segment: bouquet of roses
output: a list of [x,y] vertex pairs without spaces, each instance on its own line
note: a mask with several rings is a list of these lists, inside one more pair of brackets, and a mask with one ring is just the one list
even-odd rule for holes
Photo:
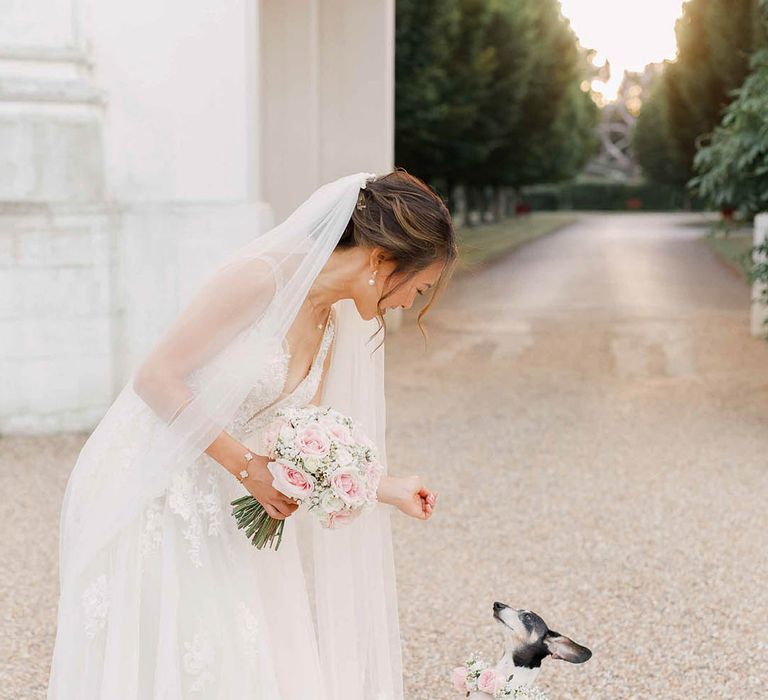
[[452,673],[452,679],[454,687],[468,695],[472,692],[484,692],[494,698],[515,698],[533,700],[547,700],[547,695],[531,686],[516,685],[511,674],[507,680],[495,669],[479,658],[479,656],[475,651],[463,665],[455,668]]
[[[260,452],[272,459],[267,466],[273,477],[272,487],[301,504],[307,503],[310,511],[314,511],[323,527],[332,529],[357,517],[377,502],[376,494],[383,470],[374,445],[354,420],[327,406],[307,405],[303,407],[278,409],[272,422],[264,430]],[[249,494],[231,502],[239,530],[246,527],[246,535],[259,550],[277,538],[275,549],[279,548],[285,520],[270,517],[260,503]]]

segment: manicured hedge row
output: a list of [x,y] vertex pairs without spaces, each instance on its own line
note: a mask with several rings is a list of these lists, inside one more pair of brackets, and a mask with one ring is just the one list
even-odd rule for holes
[[521,204],[535,211],[570,210],[641,210],[662,211],[685,210],[702,210],[701,203],[690,196],[681,188],[653,183],[639,183],[635,184],[604,182],[583,182],[555,185],[541,185],[523,189],[521,196]]

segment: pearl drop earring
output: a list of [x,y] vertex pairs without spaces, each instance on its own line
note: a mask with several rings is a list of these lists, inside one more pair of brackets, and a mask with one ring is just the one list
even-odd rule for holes
[[[371,287],[372,286],[375,284],[375,279],[372,277],[368,279],[368,283]],[[377,271],[377,270],[373,272],[374,277]]]

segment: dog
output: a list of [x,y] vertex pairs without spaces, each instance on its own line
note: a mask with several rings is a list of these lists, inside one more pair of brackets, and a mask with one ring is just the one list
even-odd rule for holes
[[[540,670],[542,660],[548,657],[578,664],[586,662],[593,655],[590,650],[558,632],[550,630],[542,618],[532,611],[512,608],[504,603],[493,602],[493,618],[501,624],[504,641],[504,654],[493,668],[506,680],[512,676],[512,685],[515,687],[532,685]],[[488,700],[490,694],[480,691],[467,691],[468,700]]]

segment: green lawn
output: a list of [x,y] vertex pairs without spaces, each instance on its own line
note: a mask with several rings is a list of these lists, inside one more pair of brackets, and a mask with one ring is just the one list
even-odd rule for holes
[[538,212],[509,218],[499,223],[471,227],[459,227],[457,231],[462,266],[473,268],[504,254],[531,240],[555,231],[578,220],[580,215],[570,212]]
[[747,280],[747,274],[750,263],[748,254],[752,246],[753,233],[751,228],[742,228],[724,236],[720,233],[707,235],[705,241],[725,262],[732,266]]

